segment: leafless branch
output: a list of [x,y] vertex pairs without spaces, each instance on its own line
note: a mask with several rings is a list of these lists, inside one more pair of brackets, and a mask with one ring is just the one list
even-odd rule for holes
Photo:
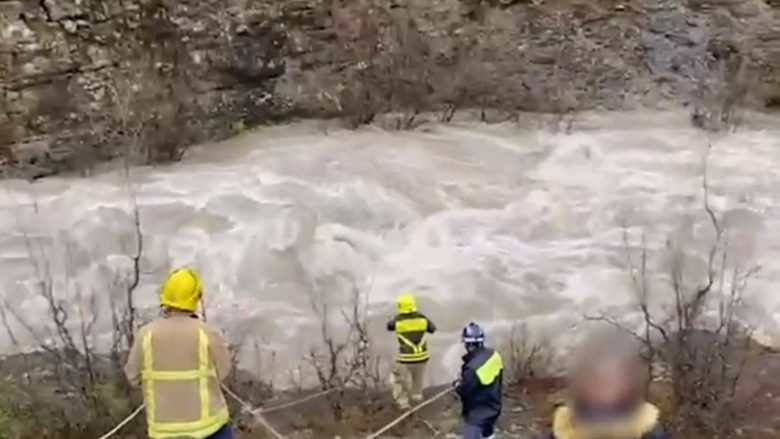
[[312,308],[320,319],[320,346],[311,348],[308,358],[316,373],[322,390],[338,389],[328,395],[334,415],[338,418],[343,414],[343,396],[348,386],[357,386],[366,398],[370,397],[372,392],[382,384],[379,358],[371,353],[371,343],[365,318],[368,296],[373,279],[371,279],[365,293],[358,287],[351,287],[349,306],[338,310],[338,313],[346,324],[345,333],[340,336],[334,334],[330,325],[331,312],[330,305],[324,295],[317,293],[318,288],[312,288]]
[[131,204],[132,224],[136,246],[135,251],[130,257],[132,264],[132,272],[125,291],[125,314],[124,319],[126,326],[125,330],[126,344],[128,347],[133,345],[136,326],[135,319],[136,311],[134,301],[134,294],[140,282],[141,266],[141,259],[144,251],[143,238],[141,227],[140,211],[135,193],[132,185],[132,181],[129,168],[125,166],[126,178],[129,198]]
[[[637,308],[644,318],[644,330],[641,334],[633,332],[617,319],[605,315],[584,317],[588,320],[601,321],[630,334],[642,342],[649,354],[648,369],[652,374],[653,362],[664,362],[669,368],[672,391],[680,411],[677,415],[680,425],[709,426],[723,432],[730,428],[733,411],[732,403],[741,373],[746,363],[749,350],[741,344],[750,342],[751,330],[738,320],[736,311],[750,280],[758,271],[758,267],[743,268],[730,259],[722,221],[711,204],[707,160],[705,156],[702,184],[704,211],[715,233],[706,253],[707,270],[699,284],[692,287],[686,272],[687,256],[680,244],[668,239],[666,249],[670,257],[669,278],[670,294],[666,295],[660,290],[650,292],[649,287],[648,252],[644,234],[641,239],[641,254],[639,263],[634,257],[627,227],[623,226],[623,242],[626,264],[637,300]],[[651,294],[662,302],[670,302],[671,307],[667,312],[662,305],[660,315],[650,309]],[[717,314],[717,321],[713,323],[704,318],[713,307]],[[654,338],[653,333],[660,334],[660,341]]]
[[643,345],[649,348],[653,348],[654,344],[646,338],[638,334],[633,330],[615,319],[611,317],[603,315],[596,316],[584,315],[583,320],[587,321],[604,323],[634,338]]

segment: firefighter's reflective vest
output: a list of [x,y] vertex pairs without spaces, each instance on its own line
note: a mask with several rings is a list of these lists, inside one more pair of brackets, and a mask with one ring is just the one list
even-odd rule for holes
[[[196,369],[186,370],[160,370],[155,368],[152,344],[153,330],[147,331],[143,339],[143,363],[142,376],[145,395],[148,430],[149,435],[152,439],[181,437],[205,438],[216,432],[229,421],[229,412],[223,403],[222,408],[215,412],[211,413],[211,400],[209,380],[218,380],[217,373],[209,354],[209,339],[204,330],[200,328],[198,336],[198,364]],[[163,382],[170,383],[174,382],[187,383],[198,387],[199,403],[200,408],[198,417],[190,420],[173,422],[156,419],[156,400],[155,389],[158,384]]]
[[416,313],[402,314],[397,316],[392,323],[399,343],[399,354],[396,360],[401,363],[419,363],[428,361],[429,357],[427,342],[427,334],[434,332],[435,329],[432,323],[423,315],[415,312]]

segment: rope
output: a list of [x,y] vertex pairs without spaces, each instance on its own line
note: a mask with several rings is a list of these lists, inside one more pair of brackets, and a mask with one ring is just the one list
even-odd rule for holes
[[[282,435],[269,424],[262,414],[282,410],[325,395],[333,392],[339,389],[339,387],[329,389],[295,400],[291,402],[268,408],[261,408],[253,409],[250,404],[245,401],[224,384],[222,384],[223,390],[240,404],[244,410],[253,416],[267,430],[277,439],[285,439]],[[455,387],[448,387],[427,400],[408,410],[400,416],[376,432],[366,437],[366,439],[375,439],[380,437],[380,435],[390,430],[412,414],[429,405],[452,391]],[[115,427],[110,431],[103,435],[98,439],[108,439],[114,435],[142,412],[146,405],[142,404],[140,406]]]
[[410,409],[378,431],[366,437],[365,439],[374,439],[379,438],[380,435],[388,431],[412,414],[416,412],[444,396],[453,390],[455,386],[450,386],[427,400]]
[[274,412],[278,411],[297,405],[301,404],[319,397],[324,396],[337,390],[341,389],[341,387],[334,387],[293,401],[286,403],[266,408],[258,408],[251,412],[253,414],[257,413],[261,413],[265,414]]
[[115,434],[126,425],[130,422],[137,416],[138,416],[145,407],[142,403],[139,407],[115,427],[113,429],[102,436],[98,439],[107,439]]
[[253,415],[254,418],[269,432],[277,439],[284,439],[284,437],[270,425],[266,419],[262,416],[261,411],[252,408],[250,404],[249,404],[232,391],[226,385],[222,384],[222,388],[224,389],[226,393],[234,399],[240,404],[241,404],[245,411]]

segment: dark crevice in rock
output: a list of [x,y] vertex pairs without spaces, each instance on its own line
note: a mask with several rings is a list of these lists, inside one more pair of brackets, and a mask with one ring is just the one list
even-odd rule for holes
[[765,100],[765,108],[768,109],[777,111],[780,110],[780,93],[779,95],[770,97]]
[[54,22],[53,16],[51,11],[47,3],[47,0],[39,0],[38,4],[45,16],[47,22]]

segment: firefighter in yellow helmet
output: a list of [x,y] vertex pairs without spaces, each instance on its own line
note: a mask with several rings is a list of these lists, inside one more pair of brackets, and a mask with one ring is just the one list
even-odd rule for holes
[[395,332],[399,346],[399,353],[391,377],[392,392],[398,406],[404,410],[409,408],[410,402],[422,402],[423,379],[426,365],[429,359],[427,343],[427,335],[435,332],[436,328],[432,321],[418,311],[415,298],[412,293],[404,292],[397,299],[398,313],[387,325],[387,330]]
[[142,386],[146,409],[149,438],[160,438],[229,439],[233,437],[228,423],[229,413],[220,386],[221,381],[227,377],[231,367],[230,356],[225,342],[217,332],[200,319],[196,312],[202,296],[202,284],[197,272],[187,268],[181,268],[171,272],[160,291],[160,299],[162,310],[160,317],[140,329],[130,352],[125,372],[132,385]]

